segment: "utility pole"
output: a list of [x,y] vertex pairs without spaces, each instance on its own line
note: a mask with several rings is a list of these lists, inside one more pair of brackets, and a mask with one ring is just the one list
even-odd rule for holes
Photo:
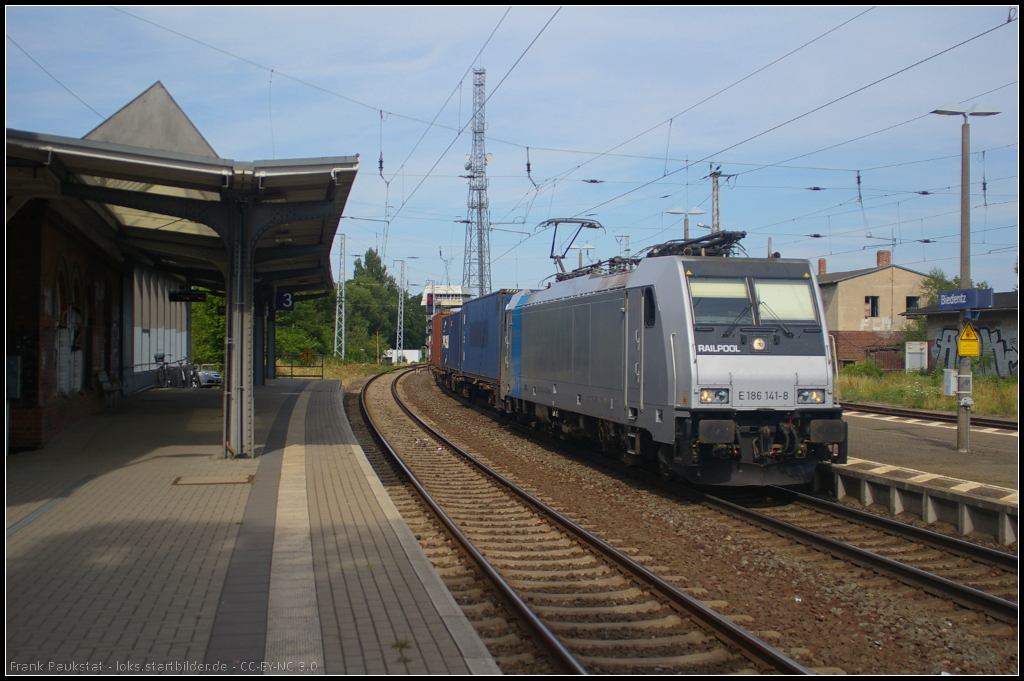
[[340,234],[341,239],[338,270],[341,278],[336,282],[336,299],[334,345],[334,356],[339,356],[344,360],[346,353],[345,313],[346,279],[346,234]]
[[471,154],[467,155],[466,169],[469,173],[469,189],[463,282],[463,286],[476,290],[480,297],[490,292],[491,280],[489,237],[490,227],[487,188],[486,166],[491,156],[485,152],[485,69],[474,69],[473,113],[472,128],[473,138]]
[[[979,102],[968,111],[955,102],[931,112],[939,115],[963,116],[961,134],[961,204],[960,285],[961,289],[972,289],[971,272],[971,246],[970,242],[971,226],[970,203],[970,133],[969,116],[992,116],[1001,113]],[[971,419],[970,410],[974,403],[971,396],[973,380],[970,357],[960,355],[957,382],[957,392],[958,408],[957,415],[958,433],[957,442],[958,453],[968,453],[970,449],[970,429]],[[959,314],[959,328],[961,336],[968,324],[967,311],[961,310]]]

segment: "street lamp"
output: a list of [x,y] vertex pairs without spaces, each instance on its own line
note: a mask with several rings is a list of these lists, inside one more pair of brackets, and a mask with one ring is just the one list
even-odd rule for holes
[[707,212],[697,207],[695,207],[685,212],[681,207],[675,207],[666,212],[672,215],[684,215],[684,240],[689,240],[689,224],[688,219],[689,215],[701,215]]
[[[964,289],[971,288],[970,239],[970,139],[969,116],[991,116],[1002,113],[979,103],[967,110],[957,103],[950,103],[930,113],[951,116],[963,116],[961,148],[961,233],[960,256],[960,286]],[[969,452],[970,410],[970,403],[965,395],[969,395],[971,383],[971,366],[969,357],[961,357],[958,376],[958,453],[965,453]],[[966,311],[960,311],[959,329],[962,334],[966,323]]]

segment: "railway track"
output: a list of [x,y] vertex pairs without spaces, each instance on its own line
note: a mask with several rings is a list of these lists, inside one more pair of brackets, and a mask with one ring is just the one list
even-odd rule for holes
[[[624,474],[637,475],[653,486],[708,505],[728,514],[880,574],[879,586],[892,579],[1014,626],[1018,622],[1017,556],[897,521],[778,487],[774,488],[776,497],[786,497],[796,501],[785,506],[769,507],[758,510],[708,494],[694,494],[690,488],[668,483],[610,461],[601,463]],[[922,412],[880,408],[877,413],[922,417]],[[535,432],[508,423],[528,437],[538,437]],[[463,402],[467,406],[495,418],[474,405]],[[570,443],[563,443],[571,450],[575,447]],[[848,408],[865,406],[844,404]]]
[[468,557],[502,595],[501,599],[558,670],[571,672],[732,673],[754,670],[806,675],[810,671],[728,620],[628,555],[630,549],[613,547],[511,483],[401,409],[396,378],[382,378],[369,382],[362,393],[367,421],[373,423],[382,441],[402,460],[401,465],[464,556]]
[[[875,404],[850,403],[845,401],[841,403],[844,410],[886,415],[918,420],[943,423],[957,423],[957,413],[947,413],[931,411],[926,411]],[[1016,431],[1019,429],[1017,420],[971,415],[971,425],[978,428],[993,428]]]
[[715,507],[779,534],[874,571],[1009,624],[1016,625],[1018,620],[1017,589],[1017,557],[1013,555],[781,488],[773,488],[773,495],[790,503],[756,509],[709,495],[705,500]]

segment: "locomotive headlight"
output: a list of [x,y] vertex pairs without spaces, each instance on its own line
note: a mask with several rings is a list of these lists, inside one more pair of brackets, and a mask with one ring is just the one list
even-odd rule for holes
[[755,338],[752,344],[754,351],[763,351],[766,347],[766,341],[762,338]]
[[825,391],[818,389],[814,390],[802,389],[797,392],[797,403],[802,404],[820,404],[824,403]]
[[729,401],[729,389],[701,389],[699,396],[699,401],[703,404],[727,404]]

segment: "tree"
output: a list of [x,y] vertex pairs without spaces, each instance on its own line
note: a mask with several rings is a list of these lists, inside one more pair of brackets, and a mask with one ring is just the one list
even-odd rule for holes
[[277,354],[300,354],[306,350],[319,354],[330,354],[333,350],[333,333],[334,297],[333,293],[326,297],[295,302],[292,311],[276,311],[276,324],[275,337]]
[[[356,259],[353,278],[346,282],[347,333],[347,358],[359,361],[377,361],[386,350],[394,348],[396,336],[399,288],[395,278],[389,274],[376,251],[371,248],[365,254],[363,259]],[[418,296],[406,294],[404,322],[405,348],[419,348],[425,343],[425,323]]]
[[[399,291],[397,282],[388,273],[375,249],[369,249],[363,258],[356,260],[354,277],[346,282],[347,334],[347,359],[375,363],[385,351],[392,348],[395,342]],[[326,297],[295,302],[292,312],[276,311],[276,354],[299,354],[306,350],[327,355],[333,353],[336,293],[332,290]],[[224,299],[210,294],[206,303],[192,305],[193,358],[199,363],[224,363],[225,316],[217,315],[217,307],[224,305]],[[405,348],[418,348],[425,344],[425,324],[418,296],[405,294]]]
[[208,293],[206,303],[190,303],[191,313],[191,336],[193,362],[200,364],[223,364],[226,320],[226,316],[218,314],[218,309],[226,304],[223,297]]

